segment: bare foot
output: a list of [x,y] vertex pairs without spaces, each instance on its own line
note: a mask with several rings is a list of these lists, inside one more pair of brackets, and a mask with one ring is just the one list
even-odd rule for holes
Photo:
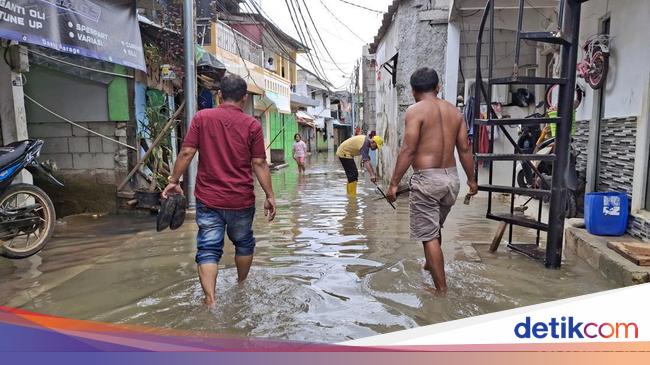
[[433,295],[437,297],[446,297],[447,293],[447,288],[446,288],[439,290],[427,285],[425,288],[425,290],[429,292]]
[[216,306],[216,301],[212,298],[205,297],[204,300],[204,304],[210,309],[214,309]]

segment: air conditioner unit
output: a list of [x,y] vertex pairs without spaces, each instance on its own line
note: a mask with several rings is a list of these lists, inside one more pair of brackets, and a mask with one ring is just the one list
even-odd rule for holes
[[[500,103],[506,105],[511,103],[511,95],[510,90],[508,85],[492,85],[492,102]],[[475,83],[475,79],[465,79],[464,98],[466,104],[470,97],[474,96],[473,87]],[[484,84],[487,88],[487,83],[485,80]]]

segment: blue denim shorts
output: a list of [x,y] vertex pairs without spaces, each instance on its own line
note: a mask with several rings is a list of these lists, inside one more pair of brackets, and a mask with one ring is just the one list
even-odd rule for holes
[[229,239],[233,242],[236,252],[236,256],[249,256],[253,255],[256,242],[253,233],[252,227],[255,211],[255,207],[239,210],[231,210],[215,209],[207,207],[204,203],[197,200],[196,219],[199,229],[197,237],[197,246],[196,263],[200,265],[207,264],[216,264],[220,262],[223,252],[225,234],[227,234]]

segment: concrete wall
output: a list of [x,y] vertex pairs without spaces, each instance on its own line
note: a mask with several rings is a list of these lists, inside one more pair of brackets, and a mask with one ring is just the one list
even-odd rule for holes
[[369,54],[369,46],[364,46],[362,60],[362,76],[363,98],[363,112],[360,125],[362,131],[366,134],[376,129],[377,124],[376,117],[376,78],[377,69],[374,55]]
[[[30,138],[38,138],[46,141],[40,159],[55,161],[59,169],[55,175],[64,182],[65,188],[58,188],[46,183],[35,182],[47,191],[53,199],[59,216],[85,212],[112,211],[116,210],[116,186],[126,174],[128,166],[127,150],[113,142],[101,138],[74,126],[27,102],[27,127]],[[125,143],[127,142],[127,122],[108,121],[108,85],[88,81],[61,74],[34,66],[28,75],[29,82],[24,91],[40,103],[52,109],[62,116],[92,130]]]
[[[384,138],[386,144],[379,155],[378,164],[379,175],[385,180],[390,179],[402,141],[404,128],[403,122],[406,109],[414,103],[410,88],[409,80],[412,73],[418,68],[427,66],[435,68],[443,80],[445,73],[445,60],[447,36],[447,26],[446,21],[432,21],[430,16],[433,11],[448,12],[448,1],[442,0],[433,2],[422,0],[405,0],[400,3],[392,24],[378,45],[376,55],[378,69],[398,53],[397,72],[397,83],[392,85],[392,77],[385,69],[381,69],[376,83],[377,92],[376,97],[376,129],[378,134]],[[407,181],[408,177],[404,178],[403,183]]]

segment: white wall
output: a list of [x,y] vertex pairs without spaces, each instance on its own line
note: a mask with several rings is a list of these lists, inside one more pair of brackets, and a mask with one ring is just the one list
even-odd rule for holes
[[323,95],[327,95],[329,92],[322,90],[314,90],[309,88],[307,97],[311,98],[312,91],[316,91],[315,100],[318,104],[316,107],[308,107],[307,110],[308,113],[316,118],[317,124],[319,126],[324,126],[325,117],[331,117],[330,104],[330,99],[328,95],[325,105],[323,102]]
[[[644,0],[591,0],[582,4],[582,16],[580,36],[581,46],[590,36],[599,33],[601,20],[608,14],[611,18],[611,28],[610,33],[612,37],[610,61],[610,66],[605,93],[606,101],[604,118],[613,118],[633,116],[640,116],[650,75],[650,49],[648,37],[650,33],[650,1]],[[584,107],[576,114],[579,120],[591,120],[594,100],[592,90],[587,90]],[[579,60],[583,59],[583,55],[579,55]]]

